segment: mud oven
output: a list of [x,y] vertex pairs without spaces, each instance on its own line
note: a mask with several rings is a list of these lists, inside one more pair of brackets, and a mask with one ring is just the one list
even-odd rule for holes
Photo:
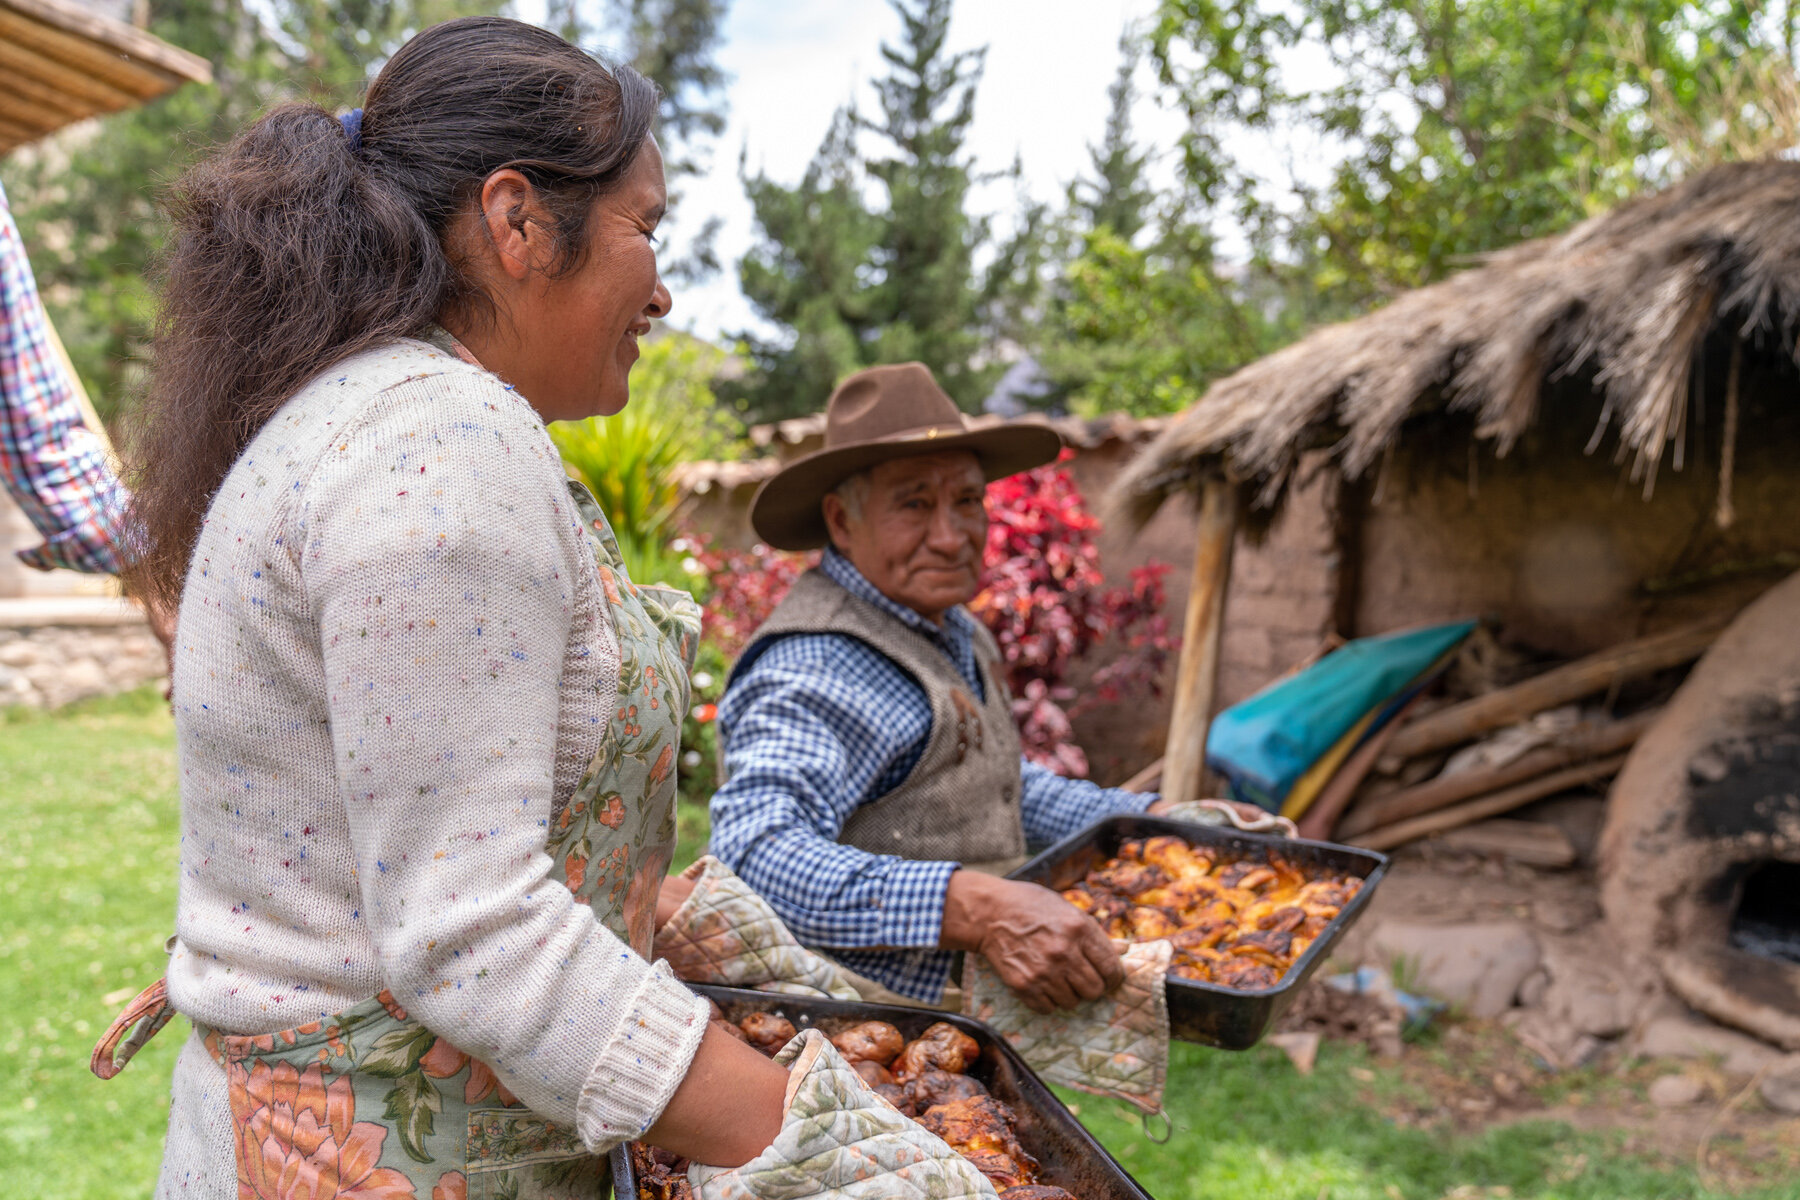
[[1723,633],[1639,743],[1614,784],[1601,851],[1602,899],[1608,921],[1630,951],[1654,962],[1673,993],[1704,1014],[1791,1050],[1800,1050],[1800,634],[1800,575],[1766,592]]

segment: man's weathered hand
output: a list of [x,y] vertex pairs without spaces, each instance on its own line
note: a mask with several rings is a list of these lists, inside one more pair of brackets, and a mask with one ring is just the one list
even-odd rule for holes
[[1107,993],[1125,979],[1119,955],[1097,922],[1038,884],[999,879],[961,869],[951,876],[940,940],[941,947],[981,953],[1030,1009],[1042,1013],[1069,1008]]

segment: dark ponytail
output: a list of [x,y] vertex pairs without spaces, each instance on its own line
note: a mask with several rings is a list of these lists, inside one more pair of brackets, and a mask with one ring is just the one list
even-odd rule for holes
[[502,17],[448,21],[416,35],[391,58],[367,92],[357,146],[335,116],[312,105],[278,107],[181,180],[171,200],[173,228],[144,422],[134,452],[135,587],[171,608],[178,600],[197,533],[215,492],[249,440],[306,381],[341,359],[394,337],[416,336],[448,312],[485,309],[486,299],[445,251],[450,220],[474,203],[487,176],[509,166],[528,177],[556,225],[559,271],[578,267],[586,246],[586,218],[594,200],[626,175],[649,134],[658,99],[654,86],[629,67],[607,67],[549,32]]

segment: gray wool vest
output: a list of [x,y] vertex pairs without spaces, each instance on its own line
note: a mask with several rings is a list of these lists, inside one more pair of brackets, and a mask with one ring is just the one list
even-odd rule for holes
[[1011,713],[1011,698],[1000,669],[1001,651],[985,628],[975,626],[975,653],[986,697],[984,702],[972,695],[959,671],[935,644],[897,618],[856,597],[817,569],[805,573],[758,631],[739,662],[739,669],[759,656],[760,648],[778,635],[833,632],[856,638],[893,661],[925,689],[933,720],[927,744],[915,767],[897,787],[857,809],[842,828],[837,842],[871,852],[915,860],[960,861],[970,868],[1002,873],[1023,861],[1027,851],[1020,813],[1021,747]]

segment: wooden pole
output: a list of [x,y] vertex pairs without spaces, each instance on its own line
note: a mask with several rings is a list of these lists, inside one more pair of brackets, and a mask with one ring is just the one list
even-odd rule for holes
[[1350,802],[1358,786],[1373,768],[1384,747],[1404,722],[1419,698],[1415,696],[1381,728],[1351,754],[1297,821],[1297,832],[1301,838],[1325,840],[1331,836],[1339,817]]
[[1167,800],[1182,801],[1204,798],[1205,747],[1216,690],[1222,620],[1235,537],[1237,496],[1235,486],[1224,478],[1211,478],[1203,485],[1197,521],[1194,564],[1185,617],[1182,649],[1165,753],[1162,794]]
[[1613,754],[1631,746],[1662,712],[1660,707],[1616,721],[1589,722],[1575,728],[1549,744],[1527,752],[1500,767],[1471,770],[1445,778],[1437,778],[1355,806],[1338,825],[1336,835],[1346,838],[1447,807],[1472,797],[1488,794],[1591,759]]
[[1700,656],[1737,614],[1733,611],[1716,613],[1694,623],[1626,643],[1540,674],[1523,682],[1438,711],[1409,724],[1390,742],[1384,766],[1476,738],[1481,734],[1656,671],[1686,663]]
[[1480,820],[1514,810],[1536,800],[1616,774],[1628,756],[1619,754],[1552,773],[1519,785],[1448,808],[1377,828],[1348,839],[1348,844],[1384,851],[1436,833],[1458,828]]

